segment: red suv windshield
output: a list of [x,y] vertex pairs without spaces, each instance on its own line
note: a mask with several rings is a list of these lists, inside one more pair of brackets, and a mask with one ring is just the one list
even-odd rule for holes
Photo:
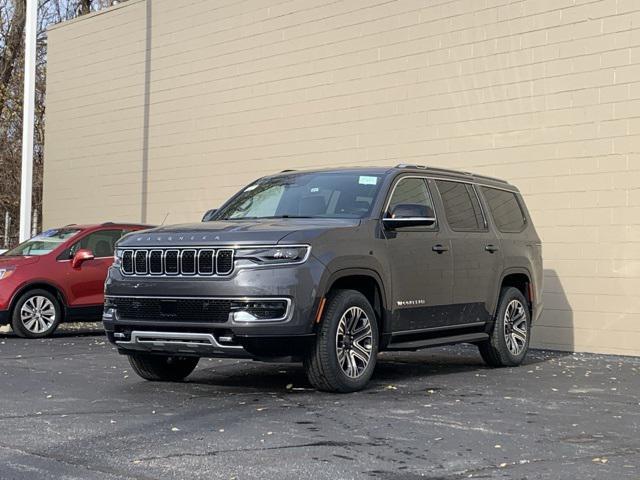
[[6,256],[40,256],[45,255],[51,252],[81,231],[80,229],[64,228],[66,229],[54,229],[48,230],[30,239],[4,254]]

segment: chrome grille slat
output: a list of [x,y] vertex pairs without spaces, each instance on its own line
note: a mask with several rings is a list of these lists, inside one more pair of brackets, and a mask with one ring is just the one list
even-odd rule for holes
[[147,250],[137,250],[134,255],[134,271],[136,275],[144,275],[148,273],[148,254]]
[[219,275],[228,275],[232,273],[234,265],[234,249],[218,249],[216,257],[216,273]]
[[235,259],[235,250],[231,248],[155,248],[149,249],[139,248],[123,249],[122,256],[121,273],[126,276],[227,276],[233,274]]
[[132,275],[135,273],[134,268],[134,259],[133,261],[134,251],[132,250],[127,250],[123,252],[121,270],[124,275]]
[[165,255],[164,264],[164,273],[167,275],[179,275],[180,255],[180,251],[176,249],[166,249],[164,255]]
[[161,250],[150,250],[148,255],[149,267],[149,273],[152,275],[162,275],[164,272],[164,252]]
[[215,275],[215,250],[211,249],[200,249],[197,254],[198,274],[201,275]]
[[196,257],[197,251],[194,249],[186,249],[180,251],[180,273],[183,275],[195,275],[197,272]]

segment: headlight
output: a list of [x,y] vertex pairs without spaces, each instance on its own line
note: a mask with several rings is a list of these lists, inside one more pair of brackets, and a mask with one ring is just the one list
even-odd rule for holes
[[123,254],[123,250],[119,249],[116,249],[114,253],[114,257],[113,266],[119,268],[121,265],[122,258]]
[[13,274],[15,270],[15,268],[11,267],[6,267],[4,268],[0,268],[0,280],[6,279],[7,278]]
[[310,251],[310,246],[282,246],[278,247],[250,248],[240,248],[236,250],[236,260],[241,261],[246,265],[282,265],[303,263],[308,258]]

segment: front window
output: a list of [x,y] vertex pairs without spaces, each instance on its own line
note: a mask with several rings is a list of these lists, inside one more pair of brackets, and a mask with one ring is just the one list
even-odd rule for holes
[[54,229],[48,230],[30,239],[4,254],[6,256],[40,256],[48,254],[54,250],[81,231],[80,229],[64,228],[66,229]]
[[83,249],[88,250],[97,258],[113,257],[116,242],[121,238],[124,233],[120,228],[116,230],[101,230],[89,234],[74,244],[69,250],[68,257],[72,258],[78,250]]
[[369,214],[381,182],[381,175],[332,172],[312,172],[264,178],[250,185],[237,195],[214,216],[213,220],[255,219],[274,218],[363,218]]

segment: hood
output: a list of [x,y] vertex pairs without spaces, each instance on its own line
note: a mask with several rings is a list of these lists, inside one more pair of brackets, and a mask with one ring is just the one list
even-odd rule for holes
[[33,264],[39,262],[39,256],[30,256],[26,257],[22,256],[10,256],[0,255],[0,268],[9,267],[16,267]]
[[295,232],[302,231],[314,231],[321,232],[329,229],[353,227],[359,225],[361,219],[325,219],[321,218],[305,219],[288,219],[267,219],[224,221],[216,221],[168,226],[164,226],[138,233],[134,232],[124,237],[119,243],[119,247],[128,247],[139,246],[146,247],[228,245],[251,245],[276,244],[285,237]]

